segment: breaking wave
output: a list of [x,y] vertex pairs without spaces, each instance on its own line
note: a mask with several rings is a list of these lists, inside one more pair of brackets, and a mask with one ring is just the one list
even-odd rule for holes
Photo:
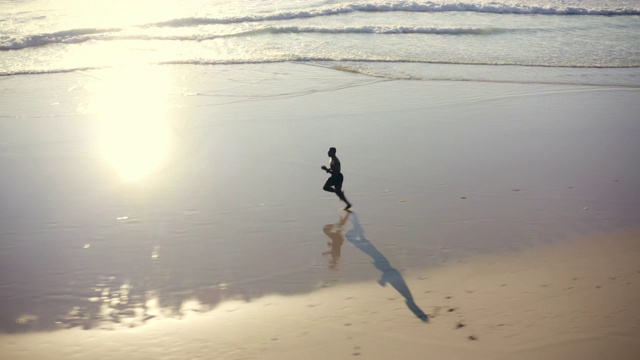
[[446,28],[424,27],[405,27],[401,26],[393,27],[366,26],[362,27],[337,27],[271,26],[263,28],[227,34],[172,35],[159,36],[155,35],[133,34],[125,34],[122,29],[79,29],[43,34],[32,35],[21,38],[7,38],[0,41],[0,51],[19,50],[31,47],[35,47],[58,43],[63,44],[71,44],[92,41],[139,40],[199,41],[213,40],[218,38],[247,36],[269,34],[319,33],[324,34],[378,34],[391,35],[414,34],[449,35],[489,35],[502,33],[510,31],[509,29],[495,28]]
[[55,43],[70,44],[83,42],[92,39],[92,36],[100,34],[111,33],[120,31],[120,29],[77,29],[55,32],[51,33],[37,34],[26,36],[19,38],[13,38],[4,36],[0,38],[0,50],[6,51],[9,50],[18,50],[33,47],[42,46]]
[[376,3],[366,4],[343,4],[318,8],[265,14],[221,18],[193,17],[174,19],[145,25],[145,26],[168,27],[186,27],[217,24],[233,24],[237,23],[271,21],[289,20],[346,14],[356,12],[475,12],[486,13],[531,15],[535,14],[548,15],[579,15],[602,16],[629,15],[640,15],[640,8],[603,8],[534,6],[521,4],[512,5],[495,2],[490,2],[485,4],[463,3],[409,2],[403,2],[380,4]]

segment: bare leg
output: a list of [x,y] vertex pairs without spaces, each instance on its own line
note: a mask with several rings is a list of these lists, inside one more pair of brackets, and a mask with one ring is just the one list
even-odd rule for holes
[[343,209],[346,210],[351,209],[352,205],[347,199],[343,192],[341,192],[341,200],[345,202],[346,203],[346,207]]
[[329,178],[326,182],[323,188],[324,191],[336,193],[340,200],[346,203],[346,207],[343,209],[348,210],[353,206],[346,198],[342,189],[342,177],[340,174],[337,179],[333,177]]
[[332,192],[334,193],[336,192],[334,188],[331,186],[333,186],[333,182],[331,178],[329,178],[324,185],[323,190],[328,192]]
[[351,209],[352,204],[348,201],[344,193],[341,189],[341,186],[336,186],[335,192],[340,199],[342,201],[346,203],[346,207],[343,209],[348,210],[350,207]]

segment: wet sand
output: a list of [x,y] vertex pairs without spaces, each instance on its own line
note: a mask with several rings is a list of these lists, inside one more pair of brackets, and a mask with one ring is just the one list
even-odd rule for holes
[[[0,101],[1,188],[0,259],[0,352],[11,358],[199,358],[317,358],[362,356],[368,358],[423,358],[426,353],[445,358],[603,358],[628,358],[638,351],[638,225],[640,221],[639,90],[626,88],[528,84],[392,81],[295,64],[238,67],[167,67],[142,71],[122,69],[2,79],[6,95]],[[355,205],[348,219],[335,195],[322,192],[327,147],[336,146],[343,165],[346,194]]]
[[[159,358],[290,359],[362,358],[379,359],[395,358],[422,359],[425,355],[455,359],[538,359],[542,357],[552,359],[635,359],[640,349],[637,339],[640,327],[636,306],[640,299],[640,234],[634,233],[575,239],[561,245],[550,245],[517,254],[480,256],[472,260],[428,271],[408,271],[401,275],[388,268],[380,269],[387,284],[384,288],[373,282],[334,286],[303,295],[286,296],[270,295],[250,302],[240,301],[225,302],[212,311],[200,312],[196,303],[185,307],[181,318],[152,321],[143,326],[115,331],[77,329],[2,336],[3,353],[12,359],[64,358],[109,359],[122,356],[133,359]],[[427,323],[414,316],[414,308],[420,308],[430,315]],[[407,306],[409,295],[414,305]]]

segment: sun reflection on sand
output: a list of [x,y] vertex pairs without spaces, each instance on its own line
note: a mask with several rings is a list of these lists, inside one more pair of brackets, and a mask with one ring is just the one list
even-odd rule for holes
[[170,73],[161,67],[133,67],[114,70],[104,77],[93,95],[92,103],[99,122],[99,146],[102,156],[113,165],[123,181],[130,182],[139,180],[155,171],[165,162],[170,150],[170,131],[167,115],[167,100],[170,87]]

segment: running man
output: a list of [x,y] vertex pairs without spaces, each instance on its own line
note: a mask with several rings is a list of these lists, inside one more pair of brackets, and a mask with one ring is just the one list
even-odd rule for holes
[[342,201],[346,203],[345,211],[349,209],[353,206],[346,198],[342,190],[342,186],[344,178],[341,172],[341,166],[340,161],[336,155],[336,148],[332,147],[329,150],[327,155],[331,158],[329,168],[324,165],[320,168],[331,174],[331,176],[326,182],[323,188],[326,191],[335,193]]

